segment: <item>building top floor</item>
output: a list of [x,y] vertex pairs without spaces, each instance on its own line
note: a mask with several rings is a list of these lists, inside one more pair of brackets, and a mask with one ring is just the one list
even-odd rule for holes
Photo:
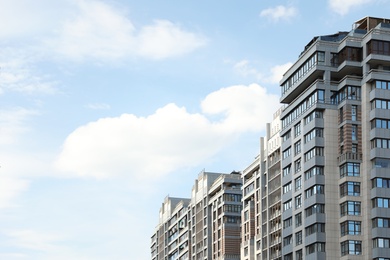
[[[382,55],[386,61],[386,56],[390,56],[390,19],[367,17],[356,22],[350,32],[339,32],[335,34],[314,37],[305,47],[298,59],[286,72],[280,82],[281,88],[281,102],[287,104],[293,101],[298,95],[304,91],[305,85],[303,82],[309,83],[319,79],[324,79],[324,72],[329,70],[337,72],[341,64],[345,64],[346,61],[351,62],[355,62],[354,66],[361,66],[362,62],[367,61],[366,57],[370,56],[370,54],[375,54]],[[344,74],[349,72],[345,69],[344,72],[340,71],[337,75],[338,79],[342,79]],[[354,70],[353,74],[357,74]]]
[[186,214],[187,208],[190,203],[190,199],[188,198],[183,198],[171,197],[167,196],[164,200],[160,209],[159,220],[159,224],[158,226],[162,225],[165,223],[172,221],[172,217],[179,217],[184,214]]

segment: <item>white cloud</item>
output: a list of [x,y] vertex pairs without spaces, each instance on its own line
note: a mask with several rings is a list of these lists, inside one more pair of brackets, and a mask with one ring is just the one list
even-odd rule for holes
[[288,63],[280,65],[275,66],[271,68],[271,72],[269,78],[268,76],[268,81],[271,83],[279,84],[279,82],[282,78],[284,74],[293,64],[294,63],[289,62]]
[[64,58],[79,60],[89,59],[90,58],[100,60],[115,60],[130,57],[136,57],[138,56],[151,59],[161,59],[176,56],[190,52],[206,44],[206,39],[202,36],[185,30],[176,24],[166,20],[157,20],[151,25],[142,26],[137,29],[124,12],[102,2],[89,0],[87,1],[81,1],[75,8],[76,15],[65,21],[62,27],[58,29],[58,34],[52,38],[48,37],[47,45],[52,51],[57,52]]
[[175,56],[187,53],[205,45],[207,41],[205,38],[194,33],[184,31],[178,26],[169,21],[163,20],[156,20],[153,25],[143,27],[139,35],[137,36],[139,53],[142,56],[159,59]]
[[341,15],[346,15],[352,8],[364,5],[365,4],[372,2],[372,0],[329,0],[328,2],[331,9],[335,12]]
[[248,60],[242,60],[234,64],[234,70],[241,75],[245,77],[251,76],[256,77],[254,78],[258,80],[261,79],[263,76],[257,69],[253,68]]
[[248,86],[239,85],[221,89],[210,94],[203,100],[201,105],[204,113],[213,115],[218,114],[223,114],[224,116],[221,121],[213,124],[219,127],[221,132],[238,133],[249,131],[258,131],[264,127],[267,122],[270,122],[272,114],[267,112],[270,110],[274,111],[278,108],[279,102],[277,96],[268,94],[265,89],[256,84],[252,84]]
[[32,61],[26,58],[21,57],[19,56],[24,56],[19,53],[15,53],[12,49],[6,49],[0,52],[0,94],[11,91],[16,92],[20,92],[26,94],[53,94],[58,92],[58,89],[56,87],[56,83],[47,76],[43,75],[39,75],[39,73],[35,72],[33,66],[30,65]]
[[52,1],[48,0],[33,1],[23,0],[17,1],[5,0],[0,2],[0,39],[13,43],[14,49],[21,47],[27,48],[29,52],[50,59],[57,58],[62,60],[83,61],[91,59],[99,62],[104,61],[116,61],[120,59],[139,57],[150,59],[163,59],[189,53],[205,45],[207,41],[205,37],[200,34],[190,31],[177,24],[167,20],[156,20],[148,25],[135,26],[129,17],[126,9],[103,1],[93,0],[85,0],[81,1],[65,0]]
[[134,49],[134,38],[133,34],[135,29],[131,21],[126,18],[124,14],[104,3],[96,1],[79,1],[77,5],[73,7],[75,14],[63,23],[62,28],[57,28],[59,35],[53,38],[48,41],[50,49],[61,54],[66,58],[81,60],[86,58],[109,59],[115,59],[121,57]]
[[124,114],[116,118],[104,118],[76,129],[65,141],[58,163],[59,168],[65,171],[72,171],[83,176],[109,177],[109,175],[124,174],[128,172],[133,172],[143,176],[162,175],[179,167],[191,166],[212,155],[222,146],[223,136],[215,132],[206,118],[198,114],[189,114],[184,108],[180,108],[173,104],[169,104],[148,117],[144,118],[129,114]]
[[273,8],[269,8],[261,11],[260,15],[261,17],[265,17],[273,21],[277,22],[281,20],[289,20],[296,17],[298,13],[298,10],[294,7],[290,6],[290,7],[280,5]]
[[[138,178],[158,177],[181,168],[196,166],[209,159],[235,139],[233,138],[246,131],[260,131],[265,127],[265,123],[271,120],[272,113],[268,111],[277,109],[279,105],[278,96],[268,94],[265,89],[255,84],[248,86],[235,86],[222,89],[207,96],[202,103],[202,110],[206,115],[188,113],[185,108],[181,108],[173,104],[169,104],[159,109],[153,114],[147,117],[140,117],[130,114],[126,114],[113,118],[104,118],[80,127],[68,136],[64,143],[63,148],[55,165],[66,174],[81,176],[102,178],[117,175],[126,175],[131,174]],[[208,117],[218,116],[220,120],[215,122],[209,121]]]

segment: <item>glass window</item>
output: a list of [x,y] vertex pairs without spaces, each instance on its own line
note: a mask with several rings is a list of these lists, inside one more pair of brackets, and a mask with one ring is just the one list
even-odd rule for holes
[[358,145],[356,144],[352,144],[352,153],[357,153],[358,151]]
[[314,195],[319,194],[324,194],[324,185],[318,185],[320,184],[316,185],[315,185],[306,190],[305,189],[305,194],[306,198],[308,198]]
[[300,140],[294,144],[294,149],[295,155],[299,154],[301,151],[301,141]]
[[309,236],[315,233],[321,233],[325,232],[325,224],[323,223],[316,223],[314,224],[309,226],[305,228],[305,236]]
[[301,125],[299,122],[298,124],[294,126],[294,132],[296,138],[299,134],[300,136],[301,130]]
[[390,159],[384,158],[375,158],[372,162],[374,168],[390,168]]
[[302,213],[299,213],[295,215],[295,227],[298,227],[302,225]]
[[284,203],[283,202],[283,207],[284,211],[289,210],[287,209],[291,209],[292,205],[292,200],[290,200],[288,201]]
[[390,239],[386,238],[375,238],[373,241],[373,247],[376,248],[389,248],[390,246]]
[[340,171],[340,178],[342,178],[346,176],[351,176],[355,177],[360,176],[360,164],[358,163],[346,163],[339,167]]
[[292,217],[291,217],[287,218],[287,219],[283,221],[283,227],[284,229],[289,227],[292,226]]
[[302,231],[300,231],[296,233],[295,236],[296,245],[298,245],[302,244]]
[[352,140],[355,141],[357,140],[357,125],[352,125]]
[[283,194],[284,194],[290,191],[291,189],[292,191],[292,183],[290,182],[288,183],[287,184],[283,186]]
[[286,237],[283,239],[283,246],[287,246],[291,244],[292,242],[292,235],[290,235]]
[[304,136],[304,139],[305,143],[306,143],[312,140],[313,138],[318,137],[323,137],[323,129],[321,128],[315,128],[312,130]]
[[390,200],[389,198],[374,198],[373,201],[373,207],[376,208],[389,208]]
[[343,241],[341,244],[341,254],[342,256],[347,255],[361,255],[362,253],[362,248],[361,241],[353,240],[346,240],[348,241]]
[[301,189],[302,185],[302,180],[301,176],[295,179],[295,191],[297,191]]
[[341,236],[350,235],[360,235],[361,233],[361,222],[359,221],[346,221],[340,224]]
[[314,147],[314,148],[305,153],[304,156],[305,162],[308,161],[312,158],[316,156],[323,156],[324,154],[324,148],[322,147]]
[[341,204],[340,205],[340,212],[341,216],[350,215],[361,215],[361,202],[355,201],[347,201]]
[[375,187],[382,188],[390,188],[390,179],[386,178],[375,178],[372,180],[372,184],[373,188],[377,188]]
[[357,121],[357,107],[356,105],[352,105],[351,108],[351,120],[353,121]]
[[291,170],[291,165],[286,166],[288,167],[283,168],[283,177],[284,177],[290,174]]
[[283,142],[288,141],[286,140],[290,139],[291,135],[291,131],[289,131],[284,135],[283,136],[282,140],[283,138]]
[[296,165],[294,165],[295,167],[295,173],[299,172],[300,170],[301,172],[301,159],[297,159],[299,160],[296,160],[294,164]]
[[360,182],[355,182],[347,181],[349,182],[345,182],[340,185],[340,197],[349,196],[360,196]]
[[373,228],[390,228],[390,219],[388,218],[377,218],[373,219]]
[[302,197],[303,196],[299,195],[295,197],[295,209],[297,209],[301,207],[302,205]]
[[318,243],[309,244],[311,245],[306,246],[306,255],[307,255],[317,252],[325,252],[325,243],[321,242],[316,242]]
[[325,52],[317,52],[317,55],[318,63],[321,63],[325,62]]
[[307,171],[305,173],[305,180],[307,180],[316,175],[324,175],[323,166],[316,166],[314,167],[313,167]]
[[323,204],[315,204],[311,206],[306,209],[305,208],[305,213],[306,217],[308,217],[314,214],[319,213],[325,213],[325,205]]
[[291,147],[287,148],[287,149],[283,151],[282,156],[283,159],[285,159],[291,155]]

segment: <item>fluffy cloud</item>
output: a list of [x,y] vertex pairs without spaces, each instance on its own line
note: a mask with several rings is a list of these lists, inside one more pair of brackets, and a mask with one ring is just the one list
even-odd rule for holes
[[332,10],[337,13],[341,15],[344,15],[348,13],[352,8],[366,4],[372,2],[372,0],[329,0],[329,5]]
[[136,57],[138,56],[150,59],[161,59],[176,56],[190,52],[206,44],[206,39],[202,36],[185,30],[178,25],[166,20],[157,20],[152,24],[137,28],[133,24],[123,11],[118,10],[102,2],[89,0],[87,1],[81,1],[75,8],[76,14],[64,22],[62,27],[58,28],[58,32],[56,36],[47,39],[46,46],[51,50],[60,54],[62,58],[68,58],[76,60],[82,60],[90,58],[100,60],[113,60],[130,57]]
[[101,62],[136,57],[151,59],[162,59],[176,56],[191,52],[204,45],[208,42],[205,37],[197,33],[188,31],[179,25],[167,20],[156,20],[150,24],[136,27],[129,18],[126,11],[103,1],[93,0],[74,1],[70,0],[59,0],[54,2],[48,0],[32,1],[22,0],[18,2],[10,0],[0,1],[0,39],[9,42],[13,41],[15,48],[24,44],[29,49],[29,53],[39,54],[41,57],[65,59],[76,61],[83,61],[91,59]]
[[284,74],[293,64],[290,62],[288,62],[288,63],[280,65],[275,66],[271,68],[271,73],[268,79],[269,82],[278,84],[279,82],[282,78]]
[[79,59],[93,58],[100,59],[114,59],[122,57],[134,49],[134,38],[133,34],[135,29],[130,20],[128,20],[124,14],[104,3],[95,1],[79,1],[77,5],[73,7],[75,14],[63,22],[62,28],[57,28],[59,34],[48,40],[47,45],[52,51],[59,52],[64,58]]
[[298,14],[298,10],[294,7],[288,7],[281,5],[280,5],[273,8],[269,8],[261,11],[260,15],[261,17],[265,17],[273,21],[277,22],[281,20],[289,20],[293,18]]
[[[153,114],[147,117],[140,117],[130,114],[126,114],[113,118],[104,118],[80,127],[68,136],[63,145],[63,148],[55,165],[62,171],[71,175],[102,178],[117,175],[133,174],[139,178],[158,177],[184,167],[197,166],[214,155],[230,143],[237,135],[247,131],[260,131],[271,118],[272,113],[267,112],[271,109],[275,110],[279,107],[278,97],[267,93],[265,89],[255,84],[248,86],[232,86],[212,93],[205,98],[201,105],[204,114],[192,114],[174,104],[169,104],[159,109]],[[208,119],[218,117],[215,121]]]
[[263,112],[270,108],[277,109],[279,104],[277,96],[268,94],[265,89],[256,84],[252,84],[246,87],[241,85],[221,89],[210,94],[203,100],[201,104],[203,112],[206,114],[215,115],[223,115],[222,120],[213,124],[218,127],[221,132],[235,133],[239,133],[247,131],[258,131],[265,127],[265,124],[271,120],[272,111],[270,114]]
[[167,20],[156,20],[153,25],[143,27],[139,35],[136,37],[139,51],[139,55],[156,59],[168,58],[166,57],[181,55],[196,49],[206,44],[207,40],[203,37],[190,32],[186,32],[178,26]]
[[251,66],[250,62],[247,60],[242,60],[233,65],[235,66],[233,67],[236,72],[245,77],[251,76],[256,77],[254,78],[258,80],[262,78],[263,78],[263,76],[258,70]]

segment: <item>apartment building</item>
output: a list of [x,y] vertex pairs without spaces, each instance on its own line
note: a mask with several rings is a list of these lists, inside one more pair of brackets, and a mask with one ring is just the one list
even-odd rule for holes
[[235,260],[240,259],[240,231],[242,204],[241,177],[239,172],[231,174],[220,175],[214,182],[210,188],[209,193],[209,200],[211,221],[211,225],[210,225],[212,233],[211,237],[212,257],[208,259]]
[[[200,173],[192,190],[191,199],[167,198],[160,213],[160,222],[152,239],[151,247],[152,259],[241,259],[245,260],[264,259],[343,259],[357,259],[390,260],[390,48],[390,19],[366,17],[353,24],[352,30],[313,38],[304,48],[298,59],[284,75],[281,81],[281,102],[285,107],[275,113],[274,119],[267,127],[266,136],[260,139],[260,152],[253,162],[240,174]],[[241,222],[241,238],[237,237]],[[238,201],[242,193],[242,204]]]
[[188,216],[188,207],[191,199],[168,197],[166,197],[159,212],[159,224],[157,227],[155,232],[151,238],[151,260],[166,259],[189,259],[189,239]]
[[281,123],[280,119],[281,109],[275,112],[272,122],[266,125],[266,137],[260,137],[260,153],[251,164],[242,172],[243,186],[243,205],[241,235],[241,260],[282,259],[281,239],[282,241],[281,208],[281,150],[280,152],[281,141],[279,133],[281,128]]
[[241,189],[242,183],[240,174],[235,172],[230,174],[214,173],[202,171],[196,179],[192,189],[191,198],[186,199],[182,198],[178,198],[166,197],[160,210],[159,224],[151,238],[151,256],[152,260],[184,260],[188,259],[197,260],[206,260],[210,259],[227,260],[235,260],[239,259],[240,253],[240,231],[242,203],[241,201],[242,193]]
[[285,73],[281,81],[281,103],[286,105],[280,116],[282,125],[280,133],[282,140],[281,148],[282,190],[282,217],[283,229],[282,254],[284,259],[365,259],[390,260],[390,106],[390,19],[367,17],[356,22],[351,31],[316,37],[306,45],[295,64]]

